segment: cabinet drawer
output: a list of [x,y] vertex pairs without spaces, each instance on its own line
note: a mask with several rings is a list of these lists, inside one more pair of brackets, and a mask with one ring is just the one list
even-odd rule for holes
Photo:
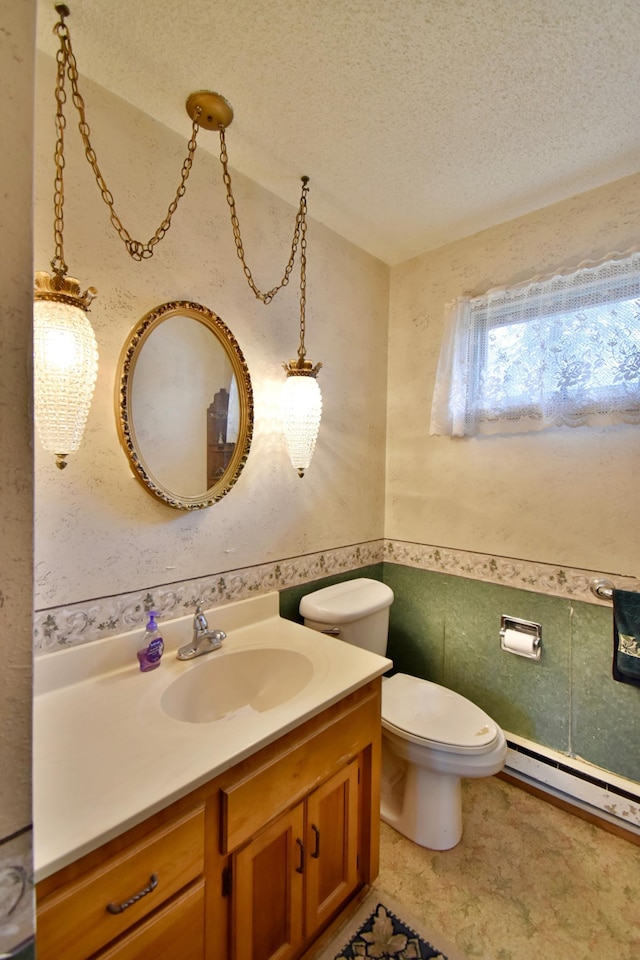
[[[170,823],[156,829],[130,848],[110,858],[101,866],[88,872],[41,901],[38,906],[37,943],[39,960],[83,960],[120,935],[202,873],[204,868],[204,806],[200,806]],[[109,907],[125,906],[120,912],[110,912]]]
[[317,732],[239,782],[221,790],[222,804],[222,850],[224,854],[231,852],[246,842],[267,823],[300,799],[380,736],[380,707],[378,695],[374,691],[369,698],[325,728]]
[[190,888],[144,921],[138,927],[112,947],[99,954],[99,960],[191,960],[204,960],[204,912],[205,908],[204,881],[200,881],[195,887]]

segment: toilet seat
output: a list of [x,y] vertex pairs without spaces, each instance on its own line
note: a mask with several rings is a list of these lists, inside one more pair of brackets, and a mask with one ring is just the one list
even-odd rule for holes
[[398,673],[384,680],[382,687],[382,727],[415,744],[423,744],[447,752],[462,754],[479,754],[489,752],[499,739],[499,729],[496,723],[476,705],[459,694],[438,684],[408,675]]

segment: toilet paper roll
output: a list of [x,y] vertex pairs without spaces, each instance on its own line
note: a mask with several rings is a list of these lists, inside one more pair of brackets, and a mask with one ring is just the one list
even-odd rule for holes
[[502,646],[506,651],[530,658],[539,659],[539,643],[538,638],[531,634],[526,632],[506,628],[504,632],[502,640]]

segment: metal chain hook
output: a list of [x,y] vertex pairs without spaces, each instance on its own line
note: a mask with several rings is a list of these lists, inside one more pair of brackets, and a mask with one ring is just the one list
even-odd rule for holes
[[307,225],[306,220],[307,205],[306,201],[307,185],[310,177],[302,176],[303,190],[301,201],[302,214],[301,223],[300,254],[300,342],[298,350],[298,355],[301,365],[304,361],[306,353],[304,340],[306,329],[306,249],[307,245],[306,236]]
[[[56,148],[56,241],[58,245],[58,222],[62,228],[62,211],[63,195],[60,169],[64,164],[62,131],[66,123],[61,106],[67,100],[64,85],[65,72],[71,84],[72,98],[80,117],[78,126],[85,150],[85,155],[92,169],[103,200],[110,210],[110,221],[123,242],[132,259],[139,261],[153,256],[154,248],[164,237],[171,225],[173,215],[186,191],[186,182],[190,173],[197,144],[199,110],[193,121],[191,137],[188,143],[188,153],[182,165],[181,178],[175,197],[169,205],[166,215],[153,235],[146,243],[133,239],[116,212],[113,197],[98,166],[97,157],[90,140],[90,128],[86,119],[85,104],[78,87],[79,76],[70,35],[64,19],[70,15],[69,7],[61,3],[54,6],[60,17],[54,28],[54,32],[60,39],[60,48],[58,55],[58,72],[56,88],[56,98],[58,102],[58,113],[62,118],[58,123],[58,141]],[[56,258],[63,264],[64,260],[56,244]],[[58,176],[60,180],[60,192],[57,187]],[[60,247],[63,245],[60,228]]]
[[302,177],[303,184],[301,197],[295,223],[290,255],[281,281],[266,293],[261,291],[256,284],[246,260],[232,187],[231,178],[228,167],[228,156],[226,147],[225,128],[221,123],[219,129],[221,149],[220,154],[220,160],[223,171],[223,180],[226,190],[226,197],[229,208],[232,228],[237,255],[241,262],[246,279],[256,298],[265,304],[270,303],[279,291],[288,284],[293,268],[306,214],[306,199],[309,177]]
[[[62,106],[66,102],[65,75],[69,78],[72,90],[72,99],[80,118],[78,126],[85,150],[85,155],[92,169],[103,200],[110,210],[110,222],[120,237],[132,259],[138,261],[153,257],[154,248],[166,235],[180,200],[186,192],[186,182],[190,173],[197,144],[201,108],[197,106],[193,117],[191,138],[188,142],[188,153],[182,165],[181,178],[175,197],[170,203],[165,217],[153,235],[146,243],[133,239],[116,212],[113,196],[109,190],[99,167],[96,154],[91,142],[84,101],[78,87],[79,76],[70,35],[64,19],[70,15],[69,7],[60,2],[54,6],[60,18],[53,29],[60,41],[56,87],[57,110],[56,115],[57,140],[56,145],[56,174],[54,198],[56,251],[52,266],[56,274],[63,276],[66,271],[63,248],[63,203],[64,131],[66,124]],[[281,281],[265,294],[258,288],[246,261],[229,171],[224,126],[219,126],[221,146],[220,158],[237,255],[241,262],[247,282],[257,298],[266,304],[270,303],[279,291],[288,285],[299,244],[301,248],[301,350],[304,357],[306,262],[306,200],[309,177],[302,177],[302,192],[296,217],[290,255]]]
[[[66,101],[65,78],[67,63],[66,50],[62,44],[56,55],[57,64],[55,93],[56,105],[55,125],[56,129],[56,140],[54,156],[55,164],[54,195],[54,235],[55,253],[50,265],[56,277],[61,278],[65,276],[68,268],[64,258],[64,180],[63,176],[64,164],[64,132],[66,125],[66,119],[64,115],[64,105]],[[65,14],[60,10],[61,24]]]

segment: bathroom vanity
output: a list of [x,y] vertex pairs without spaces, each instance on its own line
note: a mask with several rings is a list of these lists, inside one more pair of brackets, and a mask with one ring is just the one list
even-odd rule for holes
[[[175,647],[184,641],[189,617],[163,627],[169,652],[160,668],[145,676],[126,660],[137,639],[124,636],[44,658],[41,692],[36,698],[35,846],[37,891],[37,944],[39,960],[207,960],[289,958],[300,956],[361,886],[377,876],[378,858],[381,675],[391,662],[277,617],[277,594],[216,609],[210,616],[229,636],[222,649],[188,665],[175,661]],[[206,707],[196,707],[216,670],[217,661],[227,689],[223,715],[209,720]],[[307,658],[311,668],[293,667],[294,688],[269,677],[269,663],[285,675],[288,656]],[[58,685],[67,653],[71,672],[75,682]],[[242,690],[232,691],[234,656]],[[248,681],[252,661],[260,674],[253,686]],[[188,711],[192,720],[175,719]],[[98,674],[88,664],[101,663]]]

